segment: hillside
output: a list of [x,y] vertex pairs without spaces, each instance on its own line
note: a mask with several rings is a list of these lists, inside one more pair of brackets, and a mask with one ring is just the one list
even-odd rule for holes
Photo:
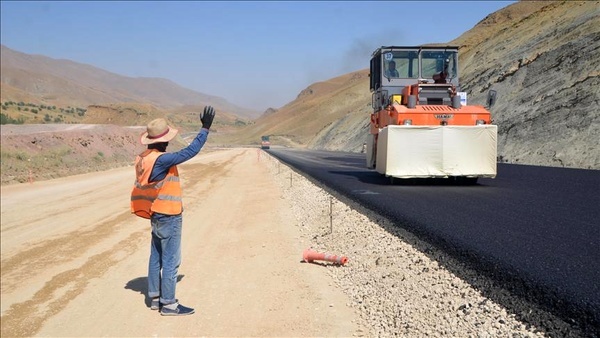
[[[356,121],[362,127],[367,125],[370,108],[370,98],[369,87],[364,85],[368,78],[368,70],[363,70],[334,78],[327,81],[312,84],[301,92],[296,99],[275,112],[263,115],[252,124],[232,137],[229,141],[235,143],[257,144],[261,135],[271,135],[271,142],[275,144],[300,147],[335,149],[342,149],[355,152],[361,148],[352,149],[352,144],[360,144],[362,148],[362,137],[358,130],[350,130],[352,123],[346,118],[350,115],[362,114]],[[341,139],[356,138],[356,142],[344,142],[340,145],[338,139],[330,137],[332,128],[339,127],[335,132],[342,134]],[[348,133],[356,133],[355,138]]]
[[185,105],[212,105],[223,111],[248,119],[258,116],[259,112],[236,106],[222,98],[201,93],[182,87],[169,80],[158,78],[135,78],[118,75],[92,66],[67,60],[59,60],[39,55],[31,55],[19,52],[2,45],[1,50],[1,67],[0,86],[2,102],[9,101],[39,102],[47,105],[85,107],[89,105],[101,105],[133,102],[153,105],[161,109],[167,110]]
[[[499,127],[498,155],[501,161],[526,164],[600,169],[600,151],[597,140],[600,139],[599,97],[600,79],[600,2],[582,1],[552,2],[519,2],[489,15],[470,30],[448,44],[460,46],[459,67],[462,90],[468,92],[469,104],[484,104],[487,91],[492,88],[498,92],[498,101],[492,109],[493,120]],[[274,113],[259,119],[239,136],[239,142],[257,143],[261,134],[274,135],[272,143],[330,150],[359,151],[366,139],[371,100],[369,89],[368,69],[308,86],[296,99]]]
[[498,92],[498,100],[493,110],[494,120],[499,126],[499,154],[505,162],[600,169],[600,150],[598,144],[600,137],[600,45],[600,1],[568,1],[564,2],[520,2],[488,16],[468,32],[450,43],[461,45],[462,82],[464,90],[469,92],[471,102],[483,104],[488,89],[492,88]]

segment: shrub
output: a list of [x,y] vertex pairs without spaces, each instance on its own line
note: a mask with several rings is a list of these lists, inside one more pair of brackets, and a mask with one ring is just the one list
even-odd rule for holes
[[20,118],[16,119],[12,118],[9,116],[5,114],[0,113],[0,124],[24,124],[25,121],[24,118]]

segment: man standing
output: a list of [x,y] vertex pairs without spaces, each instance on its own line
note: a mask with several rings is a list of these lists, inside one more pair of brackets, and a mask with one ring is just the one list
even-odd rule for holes
[[133,214],[151,220],[152,236],[148,272],[148,295],[151,299],[151,310],[160,310],[161,315],[170,316],[176,316],[193,314],[195,309],[180,305],[175,296],[178,271],[181,261],[182,213],[183,209],[181,188],[177,165],[186,161],[197,155],[207,140],[209,129],[216,114],[212,106],[206,106],[201,116],[202,128],[189,146],[177,152],[171,153],[166,153],[167,143],[176,136],[178,130],[168,126],[167,121],[162,118],[151,121],[147,126],[147,131],[141,135],[141,143],[147,146],[147,150],[137,156],[135,162],[136,178],[131,195],[131,209]]

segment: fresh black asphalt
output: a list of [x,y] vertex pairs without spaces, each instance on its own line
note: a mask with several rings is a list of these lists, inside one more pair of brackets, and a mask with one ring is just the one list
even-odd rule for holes
[[571,322],[593,332],[600,329],[600,171],[524,165],[498,164],[497,178],[480,180],[473,186],[449,184],[446,180],[393,180],[365,167],[365,154],[336,152],[277,149],[271,148],[269,153],[317,182],[386,217],[432,244],[465,261],[482,273],[494,279],[512,292],[535,302]]

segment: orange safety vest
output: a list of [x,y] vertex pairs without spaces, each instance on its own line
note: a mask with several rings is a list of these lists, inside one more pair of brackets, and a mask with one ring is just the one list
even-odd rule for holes
[[135,164],[136,174],[136,178],[131,195],[131,211],[138,216],[149,219],[154,212],[169,215],[177,215],[182,213],[182,193],[178,171],[176,166],[172,166],[163,180],[155,182],[148,182],[155,163],[157,159],[163,152],[153,149],[148,149],[136,157]]

